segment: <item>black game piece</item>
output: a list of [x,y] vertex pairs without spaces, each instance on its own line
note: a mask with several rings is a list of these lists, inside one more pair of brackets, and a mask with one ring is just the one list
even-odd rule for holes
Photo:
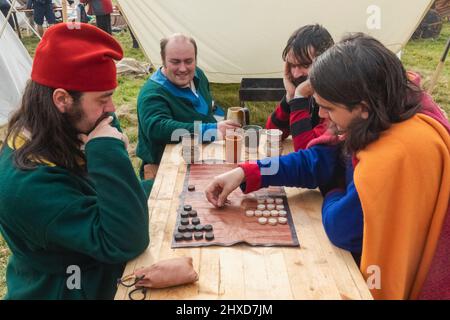
[[189,216],[192,217],[197,217],[197,211],[196,210],[192,210],[188,212]]
[[189,185],[188,187],[188,191],[195,191],[195,185]]
[[189,216],[188,212],[181,212],[180,214],[181,218],[188,218]]
[[214,238],[214,236],[213,232],[207,232],[205,235],[205,239],[209,241],[213,240]]
[[205,225],[204,225],[203,229],[205,230],[203,231],[210,232],[213,230],[213,226],[209,224]]
[[188,232],[184,233],[183,236],[184,240],[192,240],[192,233]]
[[195,231],[195,227],[192,225],[187,225],[186,227],[186,231],[190,232],[194,232]]
[[188,225],[189,223],[189,219],[185,218],[181,219],[180,218],[180,223],[183,225]]
[[195,226],[195,230],[199,232],[204,230],[204,226],[200,224],[199,224]]
[[203,233],[201,232],[195,232],[194,235],[195,240],[202,240],[203,238]]
[[187,230],[186,231],[186,226],[182,225],[179,225],[178,227],[178,231],[182,233],[182,232],[186,232]]
[[175,233],[175,241],[180,241],[184,239],[184,235],[181,233]]
[[200,224],[200,219],[197,217],[193,218],[192,218],[191,222],[193,225],[197,225]]
[[184,207],[183,207],[185,211],[191,211],[192,210],[192,206],[190,205],[184,205]]

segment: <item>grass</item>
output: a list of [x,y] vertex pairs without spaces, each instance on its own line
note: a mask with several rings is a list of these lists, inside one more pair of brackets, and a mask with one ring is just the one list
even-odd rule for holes
[[[446,22],[443,26],[440,36],[436,40],[424,39],[410,41],[403,52],[402,60],[407,70],[413,70],[420,73],[422,76],[422,83],[425,88],[428,88],[431,78],[442,55],[447,41],[450,37],[450,22]],[[448,56],[446,63],[438,80],[438,82],[433,91],[433,97],[438,104],[450,115],[450,96],[449,92],[450,78],[450,56]]]
[[[402,59],[406,69],[419,72],[423,79],[422,84],[426,88],[441,56],[446,42],[450,35],[450,23],[446,22],[443,27],[441,34],[438,39],[414,40],[409,42],[403,52]],[[137,127],[136,104],[138,92],[149,76],[131,76],[127,75],[118,77],[119,85],[113,97],[117,107],[117,114],[121,122],[122,127],[130,139],[130,146],[129,153],[136,170],[139,165],[139,161],[134,154],[137,140]],[[238,90],[240,84],[211,84],[212,93],[216,103],[226,108],[239,105]],[[450,75],[449,60],[442,73],[438,83],[433,93],[434,98],[450,116],[450,104],[449,85]],[[268,116],[275,106],[275,102],[247,103],[251,113],[251,122],[257,124],[264,125]],[[132,42],[129,33],[125,31],[115,35],[124,48],[125,57],[133,58],[139,61],[148,62],[141,50],[132,48]],[[7,259],[9,255],[9,251],[4,241],[0,236],[0,299],[6,293],[5,272]],[[39,40],[35,37],[26,37],[22,41],[32,56]],[[0,128],[0,143],[3,129]]]
[[5,279],[6,273],[6,268],[7,262],[9,255],[9,250],[3,238],[0,235],[0,298],[4,297],[6,293],[6,283]]

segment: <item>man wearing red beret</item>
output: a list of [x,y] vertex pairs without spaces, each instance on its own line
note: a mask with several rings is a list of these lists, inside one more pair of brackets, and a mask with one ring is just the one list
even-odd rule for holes
[[5,144],[0,152],[0,231],[11,251],[6,277],[8,290],[6,299],[112,299],[115,293],[117,278],[121,277],[126,262],[138,256],[149,245],[147,198],[130,162],[126,148],[127,140],[118,128],[111,125],[115,108],[111,97],[117,85],[115,61],[123,57],[122,48],[110,35],[93,26],[81,23],[78,29],[65,24],[59,24],[48,29],[36,50],[31,77],[25,90],[20,108],[10,120]]

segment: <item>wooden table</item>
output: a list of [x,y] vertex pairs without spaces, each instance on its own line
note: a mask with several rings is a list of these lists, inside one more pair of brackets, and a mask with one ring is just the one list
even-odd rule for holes
[[[176,221],[176,212],[179,205],[179,195],[182,190],[187,166],[181,158],[181,145],[168,145],[165,150],[149,200],[150,230],[150,245],[141,255],[127,264],[123,275],[129,274],[141,267],[150,265],[160,260],[181,256],[193,257],[194,267],[199,274],[199,280],[193,284],[164,289],[153,289],[147,293],[147,299],[327,299],[373,299],[361,274],[350,253],[331,244],[326,235],[321,220],[322,195],[316,190],[285,188],[301,247],[252,247],[244,244],[227,247],[212,246],[208,247],[171,249],[173,232]],[[202,159],[215,159],[222,154],[223,146],[222,142],[216,142],[209,145],[204,145]],[[128,299],[128,293],[131,289],[119,285],[115,299]],[[289,137],[283,144],[284,154],[292,150],[292,141]]]

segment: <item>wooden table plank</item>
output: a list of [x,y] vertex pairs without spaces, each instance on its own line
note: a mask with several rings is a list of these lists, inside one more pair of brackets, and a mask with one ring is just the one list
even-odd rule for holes
[[[193,284],[171,288],[150,290],[147,299],[368,299],[372,298],[363,278],[350,253],[333,246],[327,238],[321,222],[321,211],[322,197],[318,191],[295,188],[285,188],[301,248],[275,247],[253,247],[241,244],[230,247],[208,247],[172,249],[171,244],[180,200],[179,196],[182,191],[187,168],[181,156],[181,147],[177,145],[167,145],[149,200],[150,228],[150,245],[144,253],[127,264],[124,274],[128,274],[139,268],[164,259],[180,256],[189,256],[193,258],[194,267],[199,274],[199,280]],[[223,142],[215,142],[202,147],[202,160],[223,158]],[[119,287],[116,294],[116,299],[128,299],[129,288]],[[289,137],[284,143],[284,154],[292,150],[292,141]],[[264,151],[264,139],[261,139],[260,153]],[[247,158],[243,150],[242,159]]]

